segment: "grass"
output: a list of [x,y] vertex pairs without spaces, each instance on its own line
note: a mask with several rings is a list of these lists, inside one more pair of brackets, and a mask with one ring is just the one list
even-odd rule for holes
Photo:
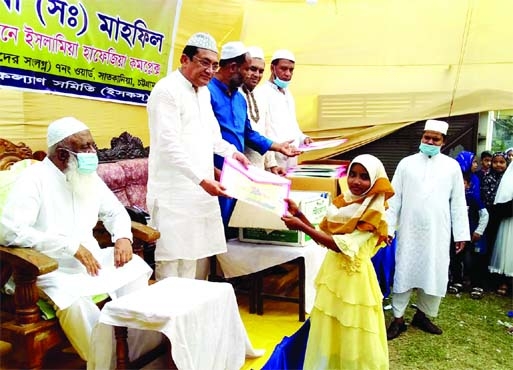
[[[507,313],[513,310],[513,297],[504,297],[491,293],[485,293],[481,300],[472,300],[468,293],[449,295],[442,299],[439,316],[432,320],[444,330],[443,335],[431,335],[411,326],[397,338],[389,342],[390,370],[504,370],[513,369],[513,335],[509,333],[506,327],[498,323],[499,320],[513,324],[513,318],[508,318]],[[247,359],[243,370],[258,370],[264,365],[275,347],[283,337],[292,335],[301,325],[297,320],[297,304],[266,301],[265,315],[260,316],[247,313],[245,298],[240,297],[239,304],[242,317],[255,348],[266,348],[266,355],[257,359]],[[415,308],[408,308],[404,316],[408,324],[415,312]],[[385,310],[385,321],[388,326],[392,319],[392,310]],[[416,296],[413,292],[411,304],[415,302]],[[385,306],[390,303],[390,298],[384,301]]]
[[[414,327],[409,326],[407,331],[397,338],[389,342],[390,370],[422,369],[431,370],[441,369],[459,370],[476,369],[499,370],[513,369],[513,335],[509,334],[505,326],[498,324],[498,320],[511,323],[512,319],[507,317],[507,312],[513,310],[513,299],[509,297],[501,297],[491,293],[485,294],[482,300],[472,300],[468,294],[463,293],[459,295],[447,295],[442,301],[440,308],[439,316],[433,321],[445,331],[442,335],[438,336],[425,333]],[[409,308],[405,315],[407,322],[412,319],[415,309]],[[389,310],[385,314],[387,324],[391,321],[393,313]]]

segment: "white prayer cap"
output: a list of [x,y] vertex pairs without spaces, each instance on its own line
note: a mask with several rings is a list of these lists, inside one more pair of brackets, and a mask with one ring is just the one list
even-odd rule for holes
[[293,53],[291,51],[284,49],[280,49],[275,51],[272,57],[271,62],[278,59],[285,59],[295,62],[295,58]]
[[53,122],[48,126],[47,137],[47,146],[50,147],[60,142],[66,138],[80,131],[89,130],[89,129],[84,123],[73,117],[64,117]]
[[200,32],[192,35],[189,39],[186,44],[186,46],[193,46],[213,51],[218,54],[218,51],[215,39],[209,34],[207,33]]
[[447,135],[448,125],[448,123],[444,121],[436,120],[427,120],[425,126],[424,131],[433,131],[442,133],[443,135]]
[[264,60],[264,53],[262,48],[255,46],[249,46],[247,49],[249,53],[252,58],[256,58]]
[[221,50],[221,55],[220,59],[223,60],[231,59],[247,53],[249,51],[248,50],[241,41],[233,41],[225,44],[223,46]]

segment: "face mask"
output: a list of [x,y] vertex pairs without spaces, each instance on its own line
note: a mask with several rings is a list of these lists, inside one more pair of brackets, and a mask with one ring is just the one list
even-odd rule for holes
[[82,174],[88,174],[92,173],[96,171],[98,166],[98,157],[96,153],[76,153],[72,151],[65,149],[69,152],[75,155],[77,159],[78,168],[78,172]]
[[431,145],[423,143],[421,143],[419,147],[420,151],[426,155],[430,157],[432,157],[440,153],[440,151],[441,147],[439,146]]
[[290,81],[284,81],[280,79],[277,77],[276,76],[273,82],[278,86],[278,87],[283,89],[287,88],[290,83]]

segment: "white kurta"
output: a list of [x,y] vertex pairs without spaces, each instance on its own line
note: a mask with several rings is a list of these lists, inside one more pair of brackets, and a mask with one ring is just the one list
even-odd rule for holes
[[177,70],[157,83],[151,93],[147,106],[149,119],[150,139],[149,172],[147,191],[147,203],[154,226],[162,233],[156,245],[155,260],[160,261],[183,259],[195,260],[227,251],[218,199],[208,194],[199,184],[204,179],[214,179],[213,153],[229,157],[236,151],[235,147],[222,139],[219,126],[212,110],[208,87],[199,87],[197,93],[189,81]]
[[[301,131],[296,117],[295,102],[293,97],[289,90],[285,88],[284,93],[279,90],[277,86],[269,81],[266,82],[255,88],[255,92],[262,95],[264,101],[267,107],[270,122],[268,130],[268,137],[272,140],[279,143],[293,139],[292,145],[297,146],[303,143],[307,136]],[[297,164],[297,157],[290,158],[280,153],[275,154],[278,165],[286,169]]]
[[[0,243],[25,247],[31,247],[57,260],[59,269],[38,278],[37,284],[52,301],[61,309],[65,309],[79,298],[102,293],[110,293],[114,298],[116,290],[138,279],[149,280],[152,270],[142,259],[136,256],[127,264],[121,268],[114,268],[113,248],[101,249],[93,235],[92,231],[98,220],[102,220],[108,231],[113,235],[112,241],[122,238],[132,239],[130,219],[124,207],[98,176],[97,188],[86,201],[78,199],[72,192],[63,173],[47,158],[41,162],[28,167],[21,175],[9,195],[1,220],[2,228]],[[80,244],[86,247],[102,265],[99,276],[90,277],[84,267],[74,256]]]
[[[264,136],[269,137],[268,135],[270,123],[270,119],[268,111],[268,108],[261,90],[256,89],[252,92],[254,97],[258,111],[258,121],[255,121],[250,111],[253,103],[249,103],[249,98],[241,86],[239,90],[246,100],[248,108],[248,117],[250,121],[252,129]],[[269,151],[262,155],[248,146],[246,146],[244,153],[249,160],[256,166],[263,169],[268,169],[277,165],[275,158],[275,152]]]
[[439,154],[431,158],[421,153],[417,153],[401,160],[397,168],[392,181],[395,194],[389,201],[389,208],[386,215],[390,236],[397,230],[397,248],[393,292],[401,293],[413,288],[421,288],[428,294],[441,297],[445,295],[448,279],[449,254],[451,239],[451,225],[454,241],[466,241],[470,239],[468,218],[462,174],[458,164],[455,160],[443,154]]

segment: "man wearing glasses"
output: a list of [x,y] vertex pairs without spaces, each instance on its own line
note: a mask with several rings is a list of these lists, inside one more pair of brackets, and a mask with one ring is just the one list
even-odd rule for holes
[[[247,112],[247,104],[245,98],[237,89],[242,85],[244,78],[247,74],[251,63],[251,56],[242,42],[237,41],[226,43],[222,48],[218,71],[208,85],[211,95],[211,102],[214,113],[219,123],[223,138],[235,146],[239,152],[244,152],[246,144],[259,153],[263,154],[270,150],[282,153],[286,156],[296,156],[301,153],[288,142],[277,143],[263,136],[252,128]],[[227,226],[235,205],[235,199],[220,196],[219,200],[223,220],[226,230],[226,237],[230,238],[235,235],[235,231],[229,230]],[[216,169],[221,170],[223,163],[223,158],[215,154],[214,161]]]
[[180,59],[181,67],[159,81],[151,92],[147,106],[149,120],[150,142],[149,168],[147,192],[147,204],[153,225],[160,231],[161,236],[156,245],[155,256],[157,281],[170,276],[196,278],[197,260],[227,251],[217,196],[225,196],[225,189],[214,177],[213,152],[220,156],[231,156],[245,165],[249,164],[249,160],[235,147],[222,138],[218,124],[210,103],[210,93],[206,86],[219,68],[216,43],[211,35],[204,33],[196,33],[188,40]]

